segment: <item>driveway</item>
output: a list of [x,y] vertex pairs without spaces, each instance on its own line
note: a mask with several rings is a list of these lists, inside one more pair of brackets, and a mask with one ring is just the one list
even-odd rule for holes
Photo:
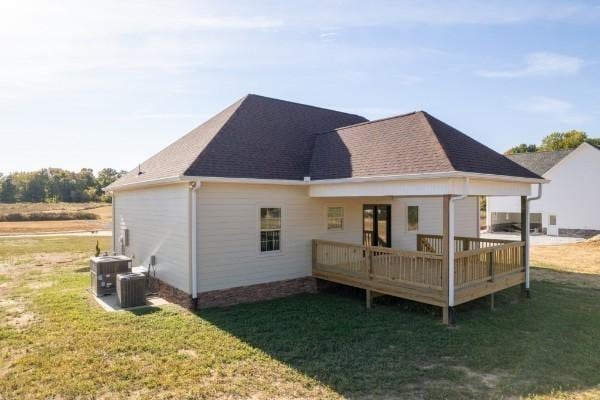
[[[585,239],[580,238],[552,236],[536,234],[536,235],[530,234],[531,246],[542,245],[557,245],[577,243],[584,241]],[[516,241],[520,241],[520,233],[505,232],[493,233],[487,233],[481,232],[481,238],[496,239],[512,240]]]

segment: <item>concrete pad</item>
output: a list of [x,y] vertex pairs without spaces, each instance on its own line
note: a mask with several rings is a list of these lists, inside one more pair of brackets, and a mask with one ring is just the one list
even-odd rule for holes
[[121,311],[128,311],[146,308],[149,307],[159,307],[170,303],[166,300],[157,296],[146,296],[146,305],[139,306],[127,308],[122,308],[118,306],[117,302],[117,298],[116,294],[114,294],[98,297],[90,293],[90,294],[103,309],[108,312]]
[[[586,240],[582,238],[565,237],[544,235],[540,234],[530,234],[531,246],[552,245],[558,245],[578,243]],[[507,232],[487,233],[483,232],[480,234],[481,238],[491,239],[508,240],[520,241],[521,237],[520,233]]]

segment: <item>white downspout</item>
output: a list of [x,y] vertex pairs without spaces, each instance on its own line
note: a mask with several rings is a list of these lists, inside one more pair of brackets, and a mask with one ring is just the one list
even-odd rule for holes
[[453,307],[455,302],[455,242],[454,238],[455,232],[454,213],[454,202],[466,198],[469,192],[469,178],[465,178],[463,190],[463,194],[458,196],[451,196],[449,204],[449,250],[448,269],[449,267],[448,276],[448,294],[449,298],[448,301],[449,307]]
[[191,185],[191,225],[190,245],[191,249],[191,272],[192,294],[193,308],[196,309],[197,307],[198,280],[197,273],[197,190],[201,187],[201,182],[192,182]]
[[526,210],[525,208],[526,216],[526,221],[525,236],[526,240],[525,247],[525,287],[528,291],[530,287],[530,266],[529,262],[530,256],[529,257],[530,247],[530,216],[529,205],[530,201],[539,200],[542,196],[542,185],[540,182],[538,185],[538,191],[537,195],[526,200]]

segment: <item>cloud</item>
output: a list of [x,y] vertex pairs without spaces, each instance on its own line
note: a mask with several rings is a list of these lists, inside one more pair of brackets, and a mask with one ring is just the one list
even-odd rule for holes
[[530,113],[539,114],[552,117],[559,122],[567,124],[579,124],[589,121],[591,118],[583,113],[577,112],[573,104],[563,100],[549,97],[539,96],[533,96],[517,104],[516,105],[516,109]]
[[580,71],[583,65],[583,61],[579,58],[550,52],[535,52],[527,55],[522,66],[516,67],[510,67],[505,69],[476,71],[476,74],[488,78],[510,78],[533,77],[546,77],[576,75]]

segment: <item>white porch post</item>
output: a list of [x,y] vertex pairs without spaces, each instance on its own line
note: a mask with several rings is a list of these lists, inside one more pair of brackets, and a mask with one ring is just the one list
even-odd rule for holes
[[455,267],[455,242],[454,238],[455,234],[455,229],[454,216],[455,212],[454,201],[451,200],[449,201],[448,220],[448,243],[449,241],[448,250],[448,303],[449,307],[453,307],[455,304],[455,273],[454,275]]

